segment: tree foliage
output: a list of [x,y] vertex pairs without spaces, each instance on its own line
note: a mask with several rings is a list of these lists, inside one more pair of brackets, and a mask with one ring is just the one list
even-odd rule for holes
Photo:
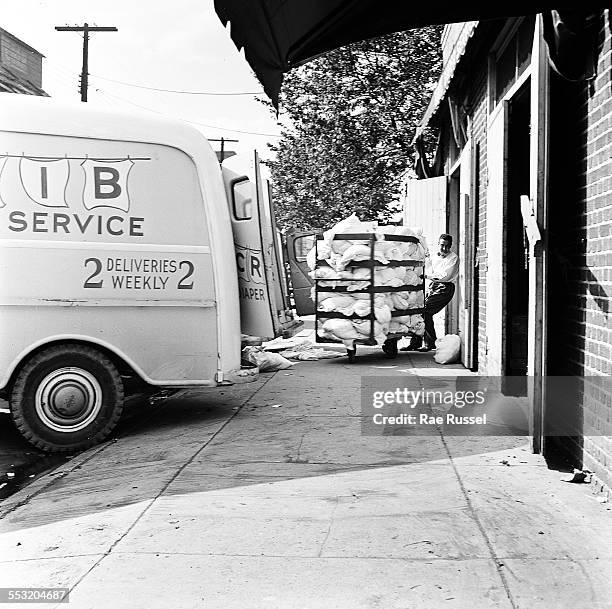
[[285,228],[316,229],[325,228],[354,212],[362,219],[386,220],[393,211],[393,203],[397,201],[399,178],[411,164],[413,137],[438,78],[440,69],[440,26],[433,26],[376,38],[333,51],[286,74],[280,100],[284,128],[279,143],[272,147],[276,158],[269,162],[275,187],[275,204],[279,224]]

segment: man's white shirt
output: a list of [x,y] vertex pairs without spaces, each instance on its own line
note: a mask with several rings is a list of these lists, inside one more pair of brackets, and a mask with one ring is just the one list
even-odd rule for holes
[[458,275],[459,267],[459,259],[457,254],[453,252],[450,252],[444,257],[438,254],[434,254],[427,258],[426,271],[426,277],[433,281],[433,277],[436,277],[435,281],[446,282],[454,282]]

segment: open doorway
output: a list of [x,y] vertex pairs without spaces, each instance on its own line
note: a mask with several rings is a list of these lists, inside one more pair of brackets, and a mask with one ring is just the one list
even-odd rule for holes
[[530,191],[530,88],[528,83],[509,101],[507,176],[507,199],[505,219],[504,259],[505,279],[504,331],[505,337],[503,374],[508,377],[525,377],[524,381],[507,383],[508,393],[515,395],[526,395],[527,388],[528,326],[529,289],[529,274],[526,241],[521,212],[520,199],[521,195],[528,195]]
[[[585,337],[579,329],[588,322],[585,302],[587,289],[599,309],[607,316],[609,304],[603,288],[595,275],[588,270],[586,234],[583,227],[588,209],[583,193],[586,189],[586,166],[587,134],[585,128],[585,115],[588,104],[588,88],[581,82],[569,82],[551,71],[550,80],[550,114],[549,195],[551,202],[547,236],[549,256],[547,291],[547,305],[546,360],[547,370],[543,428],[543,452],[550,467],[557,469],[582,468],[584,415],[580,395],[571,396],[568,391],[559,394],[560,378],[589,378],[584,372],[586,365]],[[563,433],[553,433],[558,421],[563,421]]]
[[[460,244],[459,234],[460,228],[460,170],[458,167],[450,176],[448,183],[448,193],[446,227],[445,231],[453,237],[452,251],[458,254],[462,261],[462,254],[459,248]],[[459,335],[463,343],[462,320],[462,286],[458,277],[455,282],[456,290],[453,298],[446,308],[445,324],[444,331],[445,334],[455,334]],[[437,247],[438,243],[437,239],[433,247]],[[438,317],[444,319],[443,314]]]

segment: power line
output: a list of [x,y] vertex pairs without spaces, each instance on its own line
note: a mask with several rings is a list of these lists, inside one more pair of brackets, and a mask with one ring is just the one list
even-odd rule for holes
[[196,91],[178,90],[158,88],[131,83],[90,74],[94,78],[126,86],[153,91],[172,93],[193,95],[214,96],[245,96],[260,95],[264,93],[263,91],[255,92],[214,92]]
[[[251,135],[270,137],[278,138],[282,136],[268,133],[256,132],[227,128],[203,123],[196,121],[186,119],[182,119],[186,122],[197,125],[222,131],[226,131]],[[155,113],[165,117],[169,117],[169,115],[164,113],[141,105],[112,94],[99,88],[95,88],[96,91],[102,93],[102,94],[118,100],[147,111]]]

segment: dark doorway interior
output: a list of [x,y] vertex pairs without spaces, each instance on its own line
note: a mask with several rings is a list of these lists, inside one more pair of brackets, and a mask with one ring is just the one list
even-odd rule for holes
[[[586,111],[588,99],[588,85],[566,81],[551,71],[550,92],[549,200],[548,249],[549,255],[547,297],[547,374],[546,398],[544,406],[544,439],[543,452],[549,464],[566,461],[577,467],[581,467],[583,437],[579,434],[583,424],[579,398],[566,394],[555,400],[559,378],[584,375],[585,339],[582,329],[586,314],[584,300],[586,295],[581,282],[585,279],[592,293],[597,293],[599,286],[586,269],[586,235],[583,228],[586,209],[584,198],[587,149],[586,140]],[[552,435],[549,430],[560,421],[567,430],[578,430],[560,435]]]
[[[520,195],[528,195],[530,191],[530,90],[528,82],[512,99],[509,105],[507,180],[507,203],[505,219],[505,241],[504,248],[506,276],[505,315],[505,375],[510,377],[526,377],[527,372],[528,318],[528,273],[526,243],[520,204]],[[516,395],[526,395],[527,384],[525,378],[525,382],[513,382],[508,384],[509,393]]]

